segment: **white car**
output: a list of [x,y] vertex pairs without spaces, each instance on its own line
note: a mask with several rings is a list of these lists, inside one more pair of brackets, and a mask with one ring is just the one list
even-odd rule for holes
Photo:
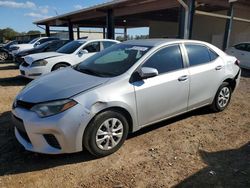
[[38,37],[40,38],[36,38],[32,40],[28,43],[24,44],[20,44],[12,45],[10,48],[10,53],[11,53],[13,57],[18,53],[21,51],[26,50],[28,50],[40,45],[46,42],[53,40],[58,40],[58,38],[52,37]]
[[240,66],[241,68],[250,69],[250,42],[243,42],[245,43],[240,43],[233,46],[227,49],[226,52],[227,54],[235,56],[236,58],[240,60]]
[[76,40],[68,43],[59,49],[55,52],[48,52],[29,55],[24,57],[24,61],[19,68],[22,75],[27,78],[34,79],[40,76],[51,72],[55,70],[69,66],[72,66],[79,63],[98,52],[102,50],[115,44],[119,43],[119,41],[106,39],[89,40],[83,39],[79,39],[81,40]]

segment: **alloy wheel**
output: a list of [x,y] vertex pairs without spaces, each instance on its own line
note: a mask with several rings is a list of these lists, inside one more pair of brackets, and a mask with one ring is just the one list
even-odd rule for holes
[[110,150],[116,146],[117,146],[120,141],[121,141],[123,134],[123,125],[121,121],[119,119],[115,118],[112,118],[105,120],[101,125],[97,131],[96,136],[96,143],[99,149],[106,150]]

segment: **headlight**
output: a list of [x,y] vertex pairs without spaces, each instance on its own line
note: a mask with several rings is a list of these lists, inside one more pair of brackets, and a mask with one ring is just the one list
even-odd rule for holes
[[32,107],[31,110],[32,111],[38,114],[39,117],[46,117],[54,115],[62,112],[70,108],[71,108],[77,104],[77,102],[73,100],[69,99],[65,99],[67,100],[61,100],[45,103],[38,104]]
[[31,67],[44,66],[48,63],[46,60],[36,60],[38,61],[34,61],[31,65]]

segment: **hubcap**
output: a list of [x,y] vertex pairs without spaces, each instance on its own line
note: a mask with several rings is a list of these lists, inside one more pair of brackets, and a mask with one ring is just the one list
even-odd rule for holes
[[223,87],[220,92],[218,98],[218,105],[222,108],[223,108],[228,104],[230,97],[230,91],[228,87]]
[[121,121],[119,119],[115,118],[110,118],[103,122],[97,131],[96,136],[96,143],[99,148],[103,150],[109,150],[115,147],[120,141],[123,135],[123,125]]

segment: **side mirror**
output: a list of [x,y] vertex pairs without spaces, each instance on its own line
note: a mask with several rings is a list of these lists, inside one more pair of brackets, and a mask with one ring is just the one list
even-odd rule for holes
[[39,42],[36,42],[34,45],[34,47],[38,46],[42,43]]
[[143,79],[145,79],[157,76],[159,74],[157,69],[148,67],[142,67],[139,72],[140,77]]
[[81,55],[89,53],[88,50],[84,49],[81,49],[78,53],[78,55]]

